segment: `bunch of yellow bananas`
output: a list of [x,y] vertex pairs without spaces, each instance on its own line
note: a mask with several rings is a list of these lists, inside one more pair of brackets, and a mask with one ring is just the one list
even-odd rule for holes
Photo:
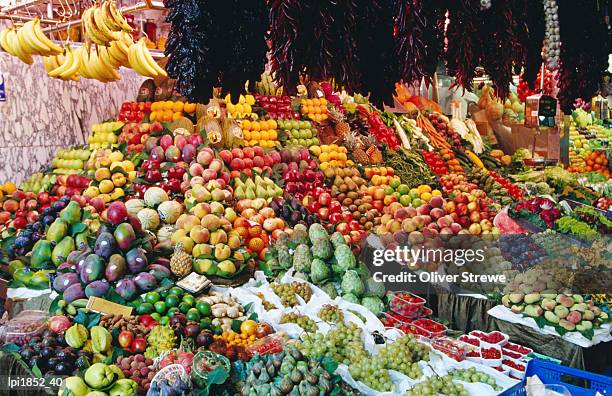
[[82,48],[73,51],[68,43],[65,48],[65,53],[57,55],[45,57],[43,59],[43,64],[47,72],[50,77],[65,80],[72,80],[77,81],[79,76],[80,62],[79,53]]
[[160,77],[166,77],[167,75],[166,71],[158,65],[156,61],[153,58],[146,45],[145,39],[141,38],[137,43],[132,44],[129,48],[128,58],[130,66],[139,74],[143,76],[155,78]]
[[121,40],[120,32],[125,32],[130,33],[132,29],[118,9],[117,9],[115,0],[109,0],[102,4],[94,6],[85,10],[82,16],[82,23],[86,36],[94,43],[103,46],[108,46],[110,42]]
[[40,24],[40,20],[36,17],[19,28],[11,27],[0,32],[0,46],[7,52],[12,55],[17,57],[30,66],[33,62],[32,55],[37,55],[46,56],[57,55],[63,53],[63,49],[59,46],[51,41],[43,32]]

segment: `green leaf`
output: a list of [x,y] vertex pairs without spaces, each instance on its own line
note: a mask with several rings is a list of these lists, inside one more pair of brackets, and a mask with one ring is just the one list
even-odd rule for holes
[[255,312],[254,312],[249,315],[248,319],[256,321],[258,321],[258,314]]
[[75,323],[81,324],[86,327],[87,327],[88,323],[89,323],[89,319],[86,313],[82,311],[78,311],[77,315],[73,319]]
[[164,278],[159,284],[160,287],[164,289],[168,288],[173,286],[174,284],[173,280],[170,278]]
[[71,225],[71,229],[70,232],[72,236],[74,236],[86,230],[87,228],[87,226],[85,224],[81,223],[75,223]]
[[594,335],[594,329],[592,328],[587,330],[581,331],[580,332],[584,337],[590,340],[592,340]]
[[14,343],[7,343],[9,344],[4,344],[0,349],[3,352],[18,352],[20,349],[19,345],[18,345]]
[[566,334],[567,332],[568,331],[564,328],[558,325],[554,325],[555,329],[560,336],[562,336]]
[[544,317],[540,316],[535,318],[534,319],[539,328],[543,328],[545,325],[550,324]]
[[101,314],[97,313],[91,313],[88,318],[89,322],[87,326],[88,329],[90,329],[95,326],[99,323],[101,318]]
[[114,302],[118,304],[124,305],[126,304],[126,300],[124,299],[119,295],[117,293],[114,288],[111,288],[107,294],[107,296],[106,296],[108,300]]
[[87,210],[85,211],[84,212],[82,216],[81,221],[82,222],[86,220],[91,217],[92,214],[91,211]]
[[36,363],[32,368],[31,370],[34,375],[38,378],[42,378],[42,373],[39,367],[38,367]]

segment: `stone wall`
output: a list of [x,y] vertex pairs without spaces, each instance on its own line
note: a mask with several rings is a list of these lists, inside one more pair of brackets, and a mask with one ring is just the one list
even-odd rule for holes
[[0,50],[0,75],[4,76],[7,100],[0,103],[0,183],[10,181],[20,182],[43,167],[48,166],[56,150],[61,147],[85,144],[91,125],[116,116],[122,102],[134,100],[140,85],[144,79],[131,70],[121,68],[121,81],[106,84],[93,80],[83,79],[77,82],[70,82],[49,78],[43,67],[41,57],[36,57],[33,65],[29,66]]

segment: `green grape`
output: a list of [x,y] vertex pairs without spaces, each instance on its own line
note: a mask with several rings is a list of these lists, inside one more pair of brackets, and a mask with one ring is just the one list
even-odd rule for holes
[[319,311],[318,316],[324,321],[332,323],[339,323],[344,322],[344,315],[337,305],[325,304]]
[[486,373],[479,371],[474,367],[470,367],[469,369],[458,369],[451,372],[454,379],[472,383],[476,382],[480,382],[491,386],[495,390],[500,392],[503,388],[500,386],[498,386],[496,381],[493,377]]
[[286,313],[281,316],[280,322],[281,324],[290,323],[294,323],[298,325],[303,329],[308,332],[315,333],[318,329],[316,322],[308,316],[302,315],[295,313]]

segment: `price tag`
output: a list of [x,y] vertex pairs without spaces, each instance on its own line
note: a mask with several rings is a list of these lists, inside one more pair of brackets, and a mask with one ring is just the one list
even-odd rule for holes
[[130,307],[119,304],[97,297],[90,297],[86,306],[89,310],[103,314],[118,314],[127,317],[131,316],[132,308]]
[[5,102],[6,100],[6,99],[5,80],[3,74],[0,74],[0,102]]

